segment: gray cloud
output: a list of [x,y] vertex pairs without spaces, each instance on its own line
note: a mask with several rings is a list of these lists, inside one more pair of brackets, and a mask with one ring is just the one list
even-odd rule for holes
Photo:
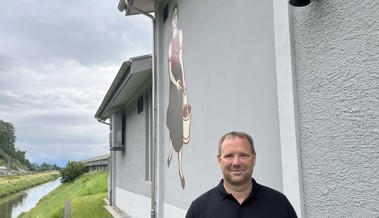
[[143,16],[136,16],[126,17],[117,10],[118,1],[87,0],[79,1],[70,0],[64,1],[53,0],[47,1],[37,0],[0,1],[0,119],[14,124],[17,135],[16,145],[19,149],[27,151],[27,157],[33,162],[65,163],[69,160],[80,160],[108,152],[108,126],[98,123],[93,117],[105,94],[123,62],[131,57],[151,53],[152,31],[151,21]]

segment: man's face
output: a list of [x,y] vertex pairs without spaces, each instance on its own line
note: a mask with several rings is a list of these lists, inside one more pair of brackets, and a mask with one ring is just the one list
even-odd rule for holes
[[244,138],[234,137],[227,137],[221,145],[221,153],[217,156],[219,165],[222,171],[224,178],[224,182],[228,185],[237,186],[249,183],[251,179],[256,159],[256,155],[252,153],[251,147],[248,140]]

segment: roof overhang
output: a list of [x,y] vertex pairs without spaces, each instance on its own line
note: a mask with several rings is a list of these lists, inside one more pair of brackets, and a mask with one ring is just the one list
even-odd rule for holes
[[132,98],[134,93],[141,87],[147,84],[152,82],[152,58],[150,54],[145,56],[136,57],[124,62],[115,78],[97,111],[95,115],[95,118],[100,121],[104,121],[108,119],[112,113],[120,111],[123,106]]
[[105,154],[103,155],[102,155],[94,157],[81,161],[79,162],[83,163],[86,163],[96,161],[107,160],[110,156],[110,154]]
[[[125,11],[125,15],[127,16],[129,15],[142,14],[138,11],[134,10],[133,9],[132,7],[139,8],[138,9],[147,13],[150,13],[155,12],[155,0],[120,0],[119,3],[118,8],[120,12]],[[129,7],[127,6],[129,5],[133,6],[131,7]]]

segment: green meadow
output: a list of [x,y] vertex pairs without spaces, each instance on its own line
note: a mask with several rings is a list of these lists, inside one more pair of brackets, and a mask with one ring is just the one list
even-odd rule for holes
[[20,215],[21,218],[63,218],[64,214],[65,204],[68,199],[70,203],[71,215],[72,218],[92,217],[90,218],[110,218],[112,217],[104,207],[105,203],[103,199],[107,197],[108,179],[108,172],[88,172],[73,181],[74,182],[64,183],[41,199],[37,205],[31,210]]

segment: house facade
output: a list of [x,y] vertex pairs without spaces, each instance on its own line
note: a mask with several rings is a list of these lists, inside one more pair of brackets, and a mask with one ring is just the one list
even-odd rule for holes
[[191,202],[202,193],[218,184],[222,176],[216,160],[218,139],[225,133],[236,130],[247,132],[253,137],[257,153],[257,161],[253,176],[258,182],[284,193],[294,207],[299,217],[378,217],[379,144],[379,65],[377,52],[379,44],[379,4],[372,0],[357,2],[340,0],[332,1],[316,0],[303,7],[292,7],[285,1],[239,1],[224,3],[215,0],[199,1],[173,0],[142,0],[126,1],[120,0],[119,9],[128,15],[142,14],[153,21],[154,47],[152,55],[134,57],[123,63],[114,81],[95,115],[96,119],[110,126],[110,176],[109,195],[111,204],[121,209],[134,218],[150,217],[173,218],[184,217]]

